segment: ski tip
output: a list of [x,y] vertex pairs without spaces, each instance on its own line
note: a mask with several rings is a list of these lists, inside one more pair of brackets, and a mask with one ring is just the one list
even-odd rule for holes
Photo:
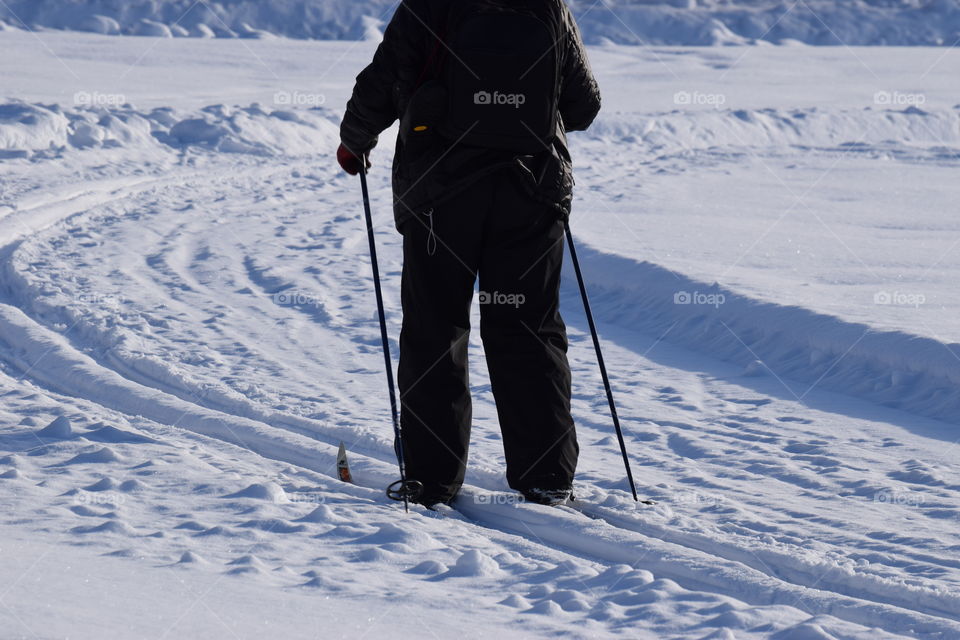
[[349,466],[344,443],[341,440],[339,447],[337,458],[337,472],[341,481],[349,483],[353,483],[352,475]]

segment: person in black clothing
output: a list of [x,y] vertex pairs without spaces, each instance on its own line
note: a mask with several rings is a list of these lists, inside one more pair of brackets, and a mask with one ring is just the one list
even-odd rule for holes
[[[570,410],[571,383],[565,326],[558,310],[565,219],[570,213],[573,179],[565,132],[587,129],[600,110],[600,95],[577,27],[564,0],[405,0],[399,6],[370,65],[359,74],[341,126],[338,162],[351,175],[370,165],[368,157],[382,131],[400,119],[393,171],[394,212],[397,227],[403,236],[402,308],[399,376],[403,452],[408,478],[423,483],[423,492],[414,500],[429,505],[453,500],[464,480],[472,415],[468,376],[467,347],[474,287],[479,277],[482,338],[505,449],[507,483],[533,501],[555,505],[570,497],[579,449]],[[459,100],[457,91],[473,91],[469,84],[494,77],[526,92],[475,91],[470,106]],[[547,37],[540,49],[521,51],[538,45],[536,34],[541,25]]]

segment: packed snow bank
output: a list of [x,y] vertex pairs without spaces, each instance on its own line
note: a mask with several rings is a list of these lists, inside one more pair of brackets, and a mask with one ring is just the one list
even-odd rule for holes
[[[147,112],[139,111],[130,105],[63,108],[59,105],[32,104],[15,101],[0,105],[0,158],[40,158],[54,156],[66,150],[115,148],[124,147],[183,149],[194,147],[229,153],[243,153],[267,156],[282,155],[300,156],[329,151],[339,138],[336,119],[323,109],[289,111],[265,109],[257,104],[244,108],[213,105],[191,114],[182,114],[171,108],[157,108]],[[90,95],[74,99],[81,104],[90,102]]]
[[0,18],[13,26],[34,28],[41,27],[86,31],[105,34],[152,35],[167,37],[190,37],[263,38],[274,34],[297,38],[320,39],[352,39],[377,38],[397,3],[392,0],[338,0],[277,0],[267,3],[250,0],[224,0],[208,2],[195,2],[191,0],[158,0],[123,2],[112,0],[16,0],[0,5]]
[[[594,303],[607,321],[655,335],[669,342],[743,366],[743,376],[773,376],[802,384],[784,384],[791,395],[802,400],[813,387],[830,390],[920,415],[960,425],[960,344],[948,344],[902,332],[882,331],[798,307],[780,305],[756,300],[719,285],[701,282],[648,262],[638,262],[619,255],[598,252],[586,246],[579,249],[589,266],[586,275]],[[573,273],[564,274],[567,282],[573,282]]]
[[813,45],[907,45],[952,46],[960,37],[960,2],[956,0],[863,0],[855,2],[837,2],[833,0],[732,0],[607,0],[598,4],[584,0],[570,2],[580,18],[589,41],[594,42],[604,39],[625,43],[704,45],[748,43],[763,41],[786,44],[797,42]]
[[[857,2],[766,0],[620,0],[569,0],[588,42],[613,42],[683,45],[741,44],[762,41],[781,43],[800,42],[815,45],[915,45],[952,46],[960,37],[960,0],[865,0]],[[110,34],[120,33],[133,35],[260,38],[274,34],[297,38],[332,39],[376,39],[398,3],[394,0],[278,0],[267,4],[250,0],[225,0],[197,3],[190,0],[157,0],[119,3],[114,0],[12,0],[0,6],[0,19],[18,27],[47,27]]]
[[[960,145],[960,104],[951,109],[922,109],[916,106],[891,105],[884,101],[885,92],[878,92],[875,106],[858,109],[717,109],[681,110],[654,114],[616,113],[602,114],[584,136],[593,140],[624,145],[643,145],[648,153],[720,147],[780,148],[785,147],[808,148],[846,146],[861,146],[867,151],[883,154],[885,148],[905,149],[909,147],[937,148],[945,155],[957,157],[957,149],[946,145]],[[678,92],[678,102],[683,103],[684,92]]]
[[[206,148],[217,152],[301,156],[328,153],[339,139],[338,114],[324,108],[271,110],[257,104],[247,107],[209,106],[191,114],[164,107],[142,112],[130,105],[66,107],[15,101],[0,105],[0,158],[39,157],[69,149],[132,147]],[[596,142],[638,145],[651,154],[725,146],[748,147],[791,146],[806,148],[859,145],[878,153],[888,153],[882,147],[923,147],[955,158],[958,152],[951,145],[960,145],[960,105],[952,109],[926,110],[911,106],[905,108],[876,106],[857,110],[792,109],[682,110],[639,117],[631,113],[602,114],[585,137]],[[81,105],[93,98],[83,95],[74,101]]]

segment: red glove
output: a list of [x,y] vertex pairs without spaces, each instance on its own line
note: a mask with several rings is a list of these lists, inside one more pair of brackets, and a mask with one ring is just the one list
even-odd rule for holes
[[372,166],[369,160],[368,154],[364,153],[362,159],[349,150],[341,143],[337,151],[337,160],[344,171],[351,175],[357,175],[364,165],[368,169]]

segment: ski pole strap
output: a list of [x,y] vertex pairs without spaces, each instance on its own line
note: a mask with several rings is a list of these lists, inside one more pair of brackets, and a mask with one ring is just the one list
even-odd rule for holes
[[396,501],[415,501],[421,497],[425,488],[422,483],[416,480],[399,480],[388,486],[386,493],[387,497]]

